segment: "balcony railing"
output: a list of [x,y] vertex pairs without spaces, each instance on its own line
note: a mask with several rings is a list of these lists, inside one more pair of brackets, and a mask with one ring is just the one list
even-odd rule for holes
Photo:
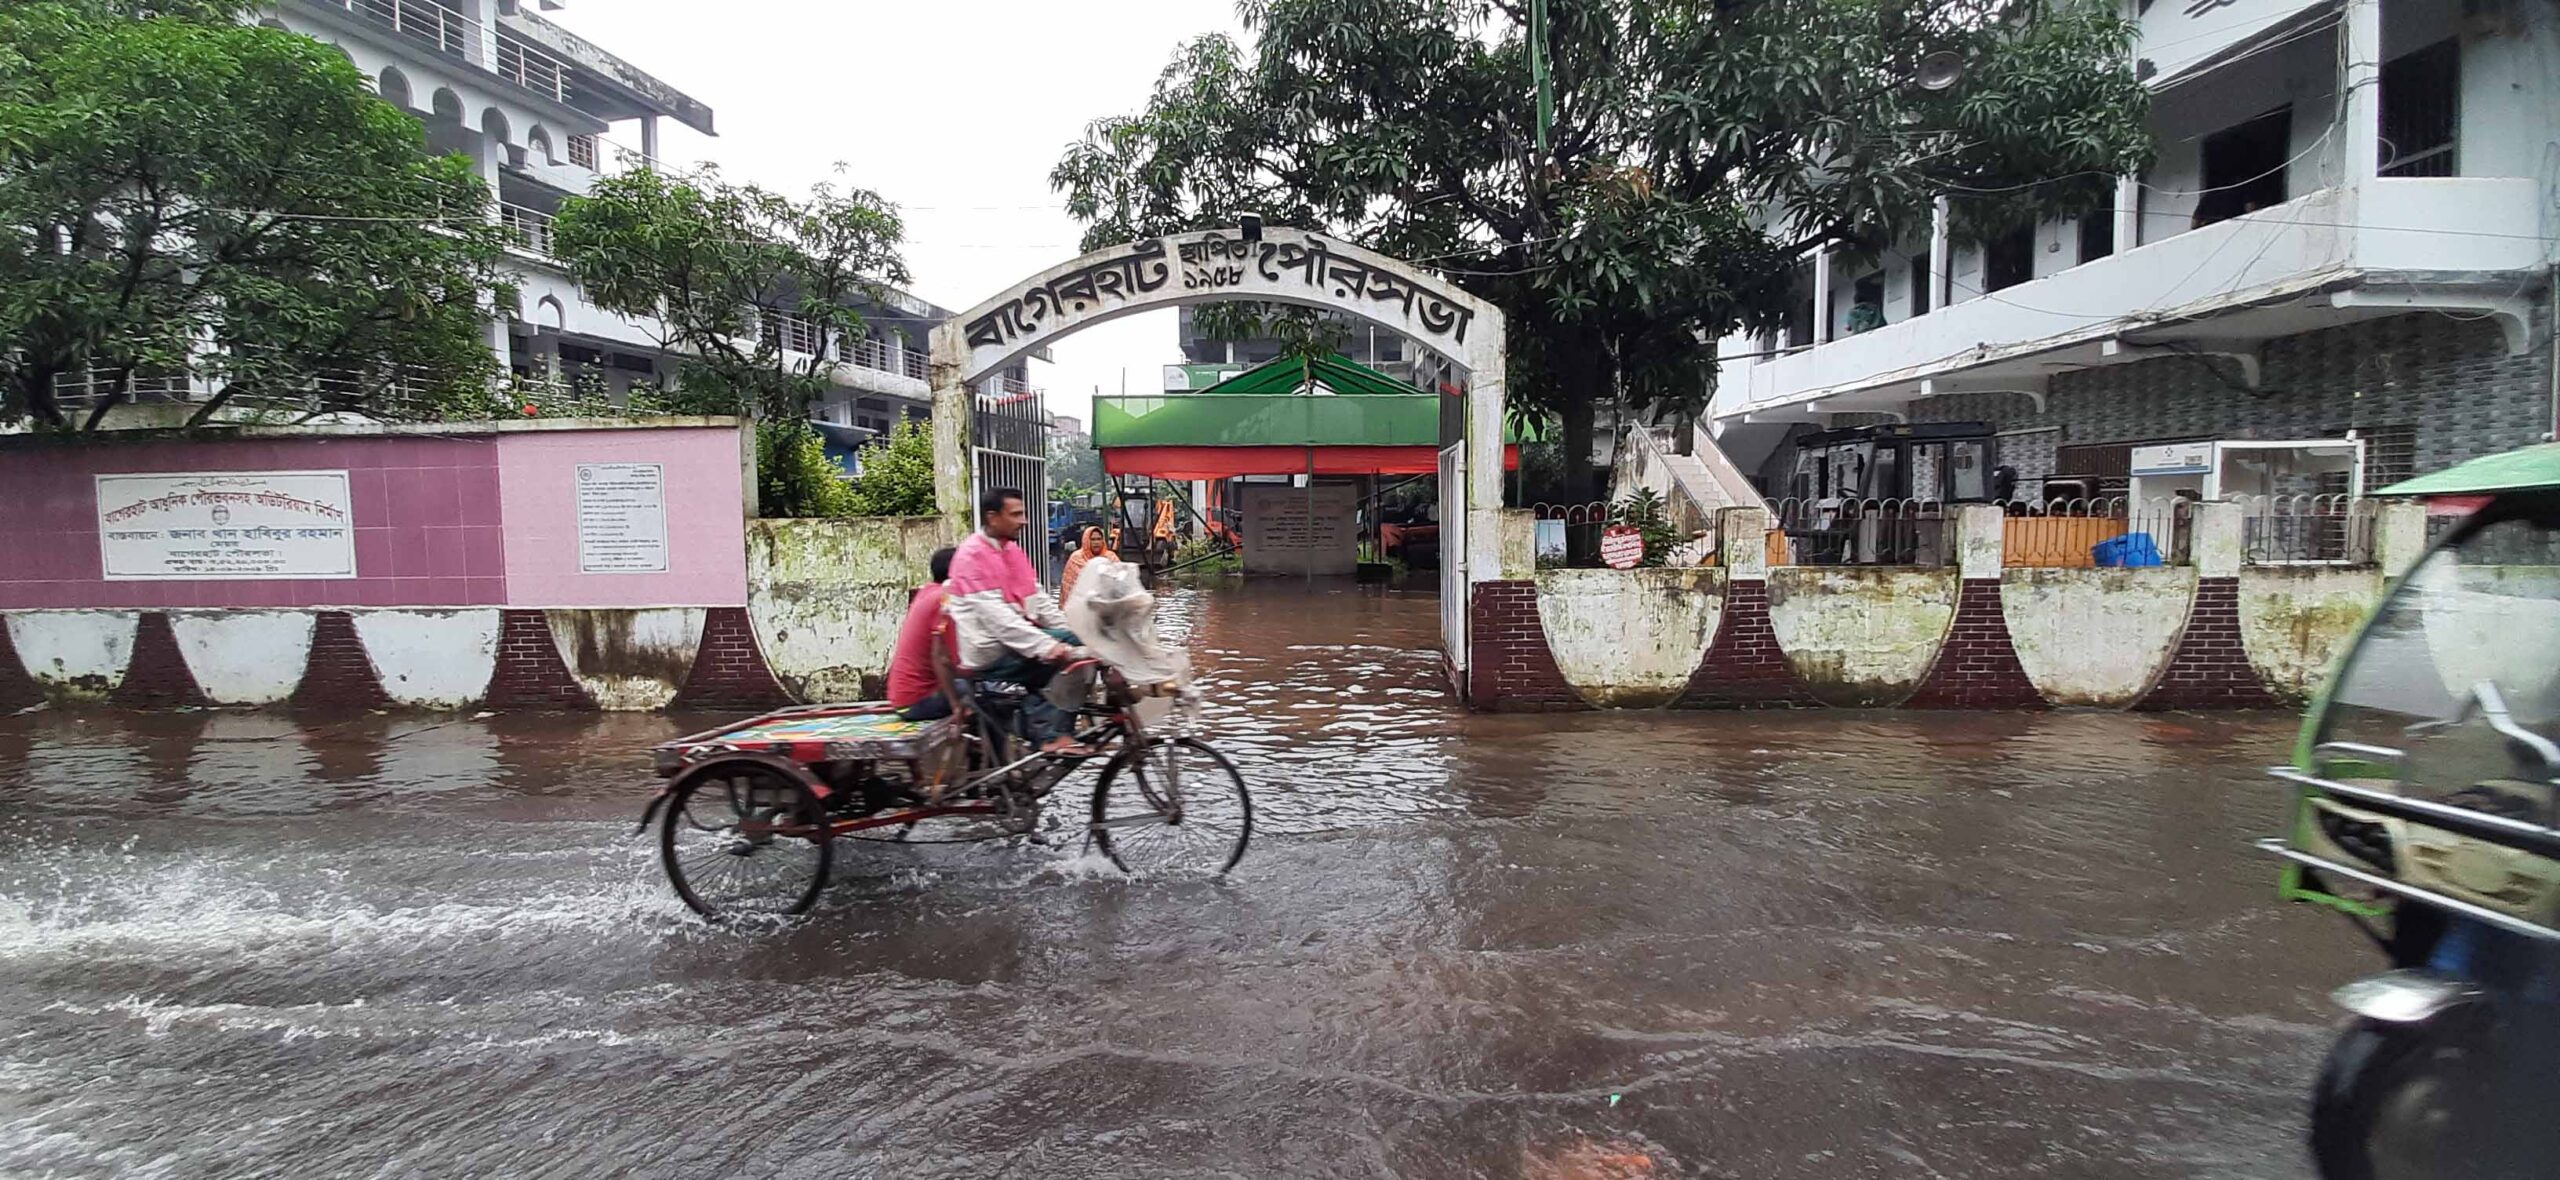
[[2440,179],[2376,178],[2357,189],[2321,188],[2280,205],[2154,240],[1982,297],[1965,298],[1889,325],[1783,355],[1724,361],[1715,413],[1726,416],[1867,389],[1911,388],[1921,381],[2117,334],[2168,317],[2195,315],[2304,289],[2352,271],[2529,271],[2544,264],[2537,182],[2527,178],[2458,178]]
[[573,90],[570,64],[545,49],[502,27],[497,37],[496,72],[504,79],[563,104],[568,103]]
[[983,401],[997,405],[1009,405],[1037,402],[1046,391],[1024,380],[999,373],[983,378],[978,383],[978,393]]
[[838,359],[844,363],[923,381],[928,379],[927,357],[922,353],[869,337],[838,341]]
[[499,207],[499,222],[528,252],[547,258],[554,257],[553,244],[553,215],[542,211],[518,205],[502,203]]
[[763,342],[782,351],[807,355],[818,355],[820,333],[817,325],[805,317],[793,313],[771,309],[760,309],[757,315],[759,335]]
[[476,63],[486,64],[488,59],[479,22],[434,0],[319,0],[380,23],[432,49]]

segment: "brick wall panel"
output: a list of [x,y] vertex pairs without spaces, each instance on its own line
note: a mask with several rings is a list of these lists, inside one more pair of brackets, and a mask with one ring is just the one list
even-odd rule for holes
[[502,612],[498,649],[485,704],[491,708],[596,710],[596,702],[568,669],[551,634],[545,611],[510,609]]
[[0,712],[14,712],[43,703],[45,698],[38,684],[27,670],[4,623],[0,623]]
[[1775,638],[1770,619],[1766,582],[1754,579],[1729,582],[1716,634],[1684,691],[1671,704],[1675,708],[1817,707],[1822,703],[1786,659]]
[[126,675],[108,699],[118,706],[140,709],[205,707],[210,704],[192,675],[176,639],[167,612],[151,611],[140,614]]
[[2241,635],[2236,578],[2199,578],[2188,621],[2170,661],[2152,687],[2133,707],[2142,711],[2274,708],[2278,703],[2248,658]]
[[1927,709],[2011,709],[2042,708],[2046,703],[2020,665],[2003,615],[1998,578],[1963,580],[1948,636],[1926,676],[1902,706]]
[[1564,679],[1548,645],[1538,611],[1536,585],[1528,581],[1499,581],[1478,584],[1471,588],[1470,611],[1471,660],[1468,675],[1468,702],[1473,708],[1497,711],[1572,711],[1590,707]]
[[727,607],[708,610],[696,660],[670,707],[766,709],[793,703],[791,695],[782,687],[762,655],[744,607]]
[[317,616],[304,674],[289,703],[296,709],[341,710],[382,709],[392,705],[349,614],[344,611],[321,611]]

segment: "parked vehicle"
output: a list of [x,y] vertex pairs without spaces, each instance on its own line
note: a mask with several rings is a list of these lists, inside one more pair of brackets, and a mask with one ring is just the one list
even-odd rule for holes
[[2369,934],[2392,968],[2333,993],[2350,1018],[2330,1050],[2313,1091],[2311,1148],[2327,1180],[2560,1175],[2560,1124],[2548,1110],[2560,1087],[2560,443],[2482,459],[2376,492],[2472,509],[2398,583],[2360,633],[2327,690],[2309,711],[2293,763],[2271,772],[2298,790],[2290,835],[2260,845],[2285,859],[2282,894],[2339,911]]

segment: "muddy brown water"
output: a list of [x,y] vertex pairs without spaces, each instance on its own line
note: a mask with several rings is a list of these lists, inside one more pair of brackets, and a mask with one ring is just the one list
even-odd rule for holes
[[2301,1177],[2304,1092],[2331,1026],[2322,991],[2374,965],[2346,928],[2272,900],[2273,871],[2245,842],[2278,826],[2281,798],[2255,769],[2283,756],[2290,719],[1855,712],[1470,717],[1440,685],[1430,595],[1290,584],[1169,595],[1167,629],[1189,636],[1216,698],[1207,724],[1253,782],[1261,825],[1246,860],[1226,883],[1129,884],[1060,832],[1055,843],[857,849],[815,916],[774,928],[711,929],[678,908],[632,823],[647,792],[646,746],[713,717],[378,718],[302,723],[277,714],[35,714],[0,721],[0,1175],[23,1176],[520,1176]]

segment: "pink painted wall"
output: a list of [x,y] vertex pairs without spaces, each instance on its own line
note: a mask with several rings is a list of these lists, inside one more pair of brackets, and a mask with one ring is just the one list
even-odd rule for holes
[[[497,452],[508,604],[524,607],[737,606],[746,602],[743,483],[737,430],[730,428],[660,428],[648,429],[511,433],[498,436]],[[575,470],[582,463],[645,462],[663,465],[668,549],[666,573],[580,573]]]
[[[0,570],[0,609],[498,605],[508,601],[496,439],[486,435],[312,436],[130,442],[111,437],[60,446],[22,439],[0,454]],[[97,474],[346,469],[358,575],[335,579],[104,581],[94,478]]]

